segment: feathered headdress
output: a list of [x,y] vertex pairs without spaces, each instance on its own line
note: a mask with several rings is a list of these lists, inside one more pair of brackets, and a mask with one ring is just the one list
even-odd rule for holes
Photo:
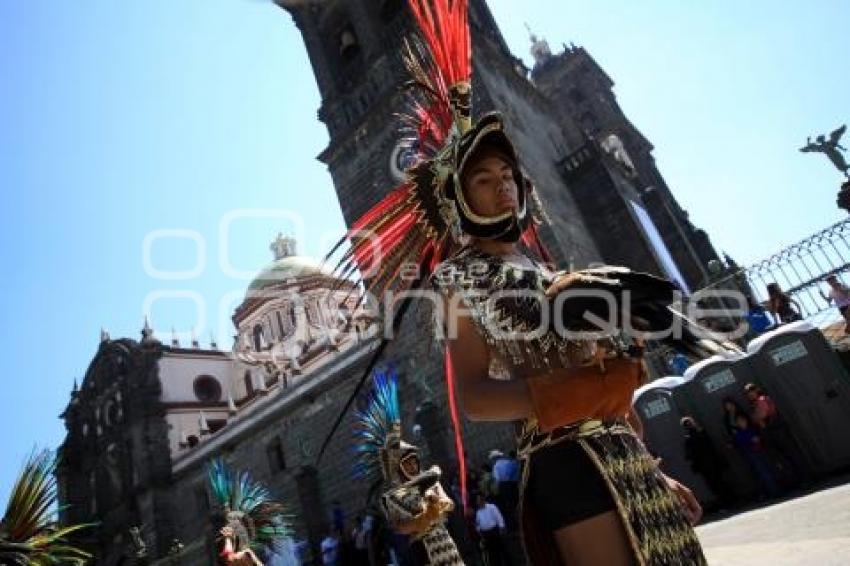
[[394,482],[398,480],[398,467],[402,458],[409,454],[417,452],[417,448],[404,442],[401,437],[401,423],[398,393],[397,374],[394,369],[375,371],[372,376],[372,387],[360,397],[358,407],[355,413],[356,422],[353,434],[356,456],[354,472],[358,478]]
[[220,459],[213,459],[208,466],[208,476],[211,489],[216,500],[223,509],[227,523],[234,528],[234,534],[237,539],[238,550],[249,548],[255,551],[279,551],[284,537],[288,536],[290,529],[285,518],[283,505],[273,499],[267,488],[253,479],[247,471],[233,471]]
[[[349,245],[333,270],[344,279],[358,271],[371,296],[380,296],[389,289],[399,290],[414,287],[423,278],[408,276],[413,272],[425,277],[462,242],[465,234],[479,237],[521,239],[547,260],[549,256],[541,244],[527,205],[532,188],[520,171],[516,150],[505,134],[502,119],[498,114],[488,114],[472,125],[471,51],[467,0],[409,0],[410,9],[419,28],[420,38],[405,43],[404,60],[411,77],[407,110],[399,116],[405,137],[402,143],[415,155],[414,164],[407,172],[407,178],[352,224],[349,230],[324,259],[328,260],[345,244]],[[469,157],[484,144],[496,146],[514,167],[519,191],[519,210],[484,218],[472,211],[460,189],[460,176]]]

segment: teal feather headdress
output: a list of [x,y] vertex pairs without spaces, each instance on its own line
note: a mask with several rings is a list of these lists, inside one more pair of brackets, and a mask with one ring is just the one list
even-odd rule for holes
[[283,538],[288,536],[291,531],[285,517],[283,505],[272,499],[270,492],[265,486],[254,480],[247,471],[232,471],[221,458],[211,460],[208,466],[208,476],[213,495],[224,511],[227,522],[236,521],[240,523],[237,533],[239,550],[247,546],[256,551],[260,550],[274,552],[278,550]]
[[359,400],[358,407],[355,413],[356,421],[354,429],[354,438],[356,457],[354,472],[358,478],[378,479],[382,473],[386,480],[393,479],[395,460],[389,452],[401,446],[401,427],[398,394],[397,374],[394,368],[375,371],[372,376],[372,386]]

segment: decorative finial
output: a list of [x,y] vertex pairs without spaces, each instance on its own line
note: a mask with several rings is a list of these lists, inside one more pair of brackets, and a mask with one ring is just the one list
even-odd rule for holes
[[100,341],[103,342],[110,340],[110,336],[106,329],[102,327],[100,333]]
[[218,348],[216,340],[214,335],[211,331],[210,336],[210,349],[215,350],[219,349]]
[[270,248],[274,255],[274,259],[277,260],[296,255],[296,241],[294,237],[286,236],[279,232],[277,238],[270,244]]
[[149,324],[148,316],[145,316],[144,321],[143,329],[141,330],[142,342],[145,343],[151,342],[155,340],[154,333],[152,329]]
[[526,22],[525,21],[524,25],[527,30],[529,34],[530,39],[532,43],[532,44],[537,42],[537,38],[536,36],[531,29],[528,23]]
[[72,395],[76,395],[78,392],[79,391],[77,379],[75,377],[74,379],[72,391]]
[[175,329],[172,325],[172,330],[171,328],[172,333],[171,346],[177,348],[175,347],[180,347],[180,343]]
[[191,344],[193,348],[198,349],[199,347],[199,342],[196,335],[194,327],[191,332]]
[[533,57],[536,65],[544,64],[551,56],[551,50],[548,43],[545,39],[538,38],[532,31],[529,25],[526,22],[525,26],[529,33],[531,44],[530,53]]

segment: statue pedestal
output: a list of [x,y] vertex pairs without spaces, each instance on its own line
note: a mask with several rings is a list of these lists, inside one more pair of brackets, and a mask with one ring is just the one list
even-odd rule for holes
[[846,211],[850,212],[850,180],[843,183],[837,195],[836,203],[838,207]]

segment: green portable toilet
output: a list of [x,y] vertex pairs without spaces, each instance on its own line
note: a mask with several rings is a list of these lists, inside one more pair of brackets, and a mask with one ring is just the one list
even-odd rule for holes
[[679,387],[677,393],[682,399],[678,402],[681,407],[687,406],[692,411],[692,415],[708,433],[717,449],[726,459],[728,466],[725,471],[725,478],[740,498],[748,498],[757,493],[758,487],[749,464],[733,445],[726,426],[722,400],[730,397],[747,414],[749,409],[743,385],[752,380],[752,370],[746,363],[742,355],[725,357],[714,356],[690,366],[684,373],[684,382]]
[[840,359],[818,329],[803,320],[780,327],[753,340],[747,347],[747,360],[767,394],[772,397],[780,414],[812,470],[819,474],[825,474],[850,464],[850,381]]
[[678,406],[673,393],[676,387],[682,383],[683,377],[671,376],[656,380],[637,389],[633,396],[633,405],[639,416],[643,425],[645,443],[652,454],[661,459],[661,467],[664,473],[688,486],[703,505],[710,505],[715,498],[702,476],[694,472],[686,457],[684,448],[685,438],[684,431],[680,423],[681,419],[685,415]]

